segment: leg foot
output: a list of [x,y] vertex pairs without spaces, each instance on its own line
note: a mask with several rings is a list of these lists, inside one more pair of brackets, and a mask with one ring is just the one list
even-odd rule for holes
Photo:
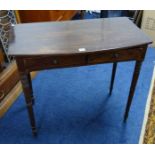
[[35,138],[37,135],[37,131],[35,127],[33,128],[32,129],[32,133]]
[[31,75],[24,72],[20,72],[20,76],[22,84],[24,94],[27,107],[29,117],[32,130],[32,132],[35,136],[36,132],[35,117],[34,118],[33,106],[32,106],[34,102],[32,91],[32,89],[31,80],[29,76]]

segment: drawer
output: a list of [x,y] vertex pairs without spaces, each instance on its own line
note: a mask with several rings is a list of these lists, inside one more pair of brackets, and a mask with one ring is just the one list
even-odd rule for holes
[[24,64],[25,68],[29,70],[29,71],[33,71],[42,69],[55,68],[64,67],[68,67],[84,65],[86,64],[85,57],[84,55],[66,55],[64,56],[36,56],[36,57],[34,56],[30,58],[24,58]]
[[124,61],[137,60],[143,60],[145,55],[145,49],[143,48],[135,48],[133,49],[122,50],[112,51],[106,51],[102,53],[88,55],[88,60],[87,58],[88,62],[86,63],[91,64],[103,63],[110,62]]

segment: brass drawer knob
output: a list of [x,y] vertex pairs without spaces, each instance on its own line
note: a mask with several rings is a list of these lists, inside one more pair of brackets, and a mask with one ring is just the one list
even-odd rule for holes
[[119,56],[119,54],[115,53],[114,54],[114,58],[118,58]]
[[58,64],[58,60],[56,59],[54,59],[52,60],[53,64]]

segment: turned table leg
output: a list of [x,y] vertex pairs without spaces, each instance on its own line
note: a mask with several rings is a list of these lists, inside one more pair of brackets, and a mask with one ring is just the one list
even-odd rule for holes
[[19,72],[21,80],[23,91],[25,97],[27,108],[30,121],[33,135],[36,135],[37,133],[35,122],[34,114],[33,109],[33,105],[32,107],[33,102],[33,98],[32,85],[30,76],[29,72],[28,74],[23,72]]
[[110,86],[110,90],[109,93],[111,96],[112,93],[114,82],[115,77],[116,73],[117,63],[118,62],[113,63],[112,74]]
[[142,61],[136,61],[135,67],[132,80],[130,88],[130,90],[127,103],[126,110],[124,116],[124,122],[127,120],[130,108],[134,94],[135,90],[139,75],[142,63]]

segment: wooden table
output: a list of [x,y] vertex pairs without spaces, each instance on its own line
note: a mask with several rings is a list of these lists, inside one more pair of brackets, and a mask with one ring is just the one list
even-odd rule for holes
[[117,18],[97,19],[86,20],[82,20],[62,22],[50,22],[40,23],[22,24],[18,24],[12,28],[12,35],[10,36],[9,55],[15,57],[18,67],[25,97],[26,103],[31,125],[32,131],[35,136],[37,133],[33,108],[34,99],[30,74],[31,71],[56,68],[82,66],[99,64],[106,63],[113,63],[112,75],[110,87],[110,94],[112,92],[117,65],[117,62],[128,61],[136,60],[136,62],[132,80],[128,99],[125,113],[124,117],[124,121],[126,121],[132,101],[141,66],[144,59],[147,47],[152,41],[138,28],[126,17],[121,17]]

